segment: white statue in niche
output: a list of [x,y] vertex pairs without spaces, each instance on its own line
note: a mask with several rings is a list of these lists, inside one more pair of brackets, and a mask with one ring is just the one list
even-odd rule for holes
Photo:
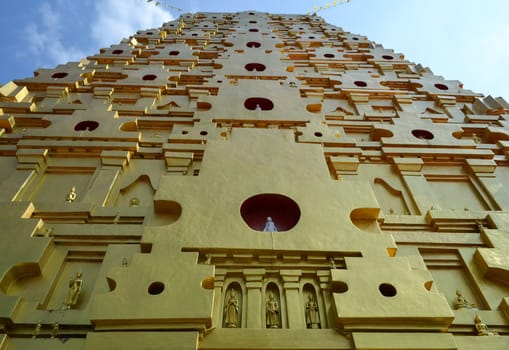
[[271,217],[267,217],[266,222],[264,227],[263,232],[276,232],[278,231],[276,225],[275,227],[275,223],[273,222]]
[[227,328],[237,328],[239,321],[239,302],[236,297],[235,292],[232,287],[229,292],[230,295],[228,300],[226,303],[224,313],[225,314],[224,318],[225,318],[224,322]]
[[313,329],[317,329],[321,328],[319,316],[319,312],[317,303],[311,294],[309,294],[308,297],[308,301],[306,304],[306,322],[307,328]]

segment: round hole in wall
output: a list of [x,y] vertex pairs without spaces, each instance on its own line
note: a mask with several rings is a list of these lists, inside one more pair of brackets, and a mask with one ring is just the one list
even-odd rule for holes
[[204,289],[210,290],[214,289],[214,277],[208,277],[204,279],[203,279],[201,283],[201,287]]
[[356,37],[355,37],[354,37],[351,39],[356,41],[360,39]]
[[74,130],[77,131],[92,131],[96,129],[99,125],[99,123],[95,121],[81,121],[74,126]]
[[316,132],[313,134],[317,137],[321,137],[324,135],[320,132]]
[[247,47],[252,48],[258,48],[262,45],[258,42],[248,42],[246,45]]
[[189,133],[187,130],[182,130],[182,134],[185,135]]
[[324,53],[324,57],[329,58],[334,58],[335,56],[335,55],[330,53],[326,53],[325,55]]
[[331,289],[333,293],[344,293],[348,291],[348,286],[346,282],[340,281],[333,281],[331,285]]
[[434,138],[434,134],[427,130],[417,129],[415,129],[411,132],[414,137],[421,139],[430,140]]
[[392,60],[395,58],[392,56],[388,55],[384,55],[381,57],[387,60]]
[[146,32],[146,35],[152,35],[155,33],[148,31],[150,32]]
[[156,282],[152,282],[149,286],[147,290],[150,295],[156,295],[161,294],[164,290],[165,288],[164,283],[157,281]]
[[198,36],[198,34],[197,33],[193,33],[192,36]]
[[440,90],[447,90],[449,89],[448,86],[447,86],[443,84],[438,83],[433,85],[435,86],[435,87]]
[[172,50],[174,51],[171,51],[170,50],[169,55],[174,56],[179,55],[180,52],[176,50]]
[[249,29],[249,32],[256,32],[260,31],[256,28],[253,28]]
[[257,97],[253,97],[245,100],[244,105],[245,108],[249,110],[261,110],[265,111],[267,110],[271,110],[275,107],[272,101],[266,98]]
[[391,284],[387,283],[383,283],[379,285],[379,290],[382,295],[386,297],[394,297],[397,293],[396,288]]
[[263,232],[269,217],[279,233],[290,230],[296,225],[300,218],[301,213],[298,205],[294,200],[284,195],[272,193],[266,193],[253,196],[245,200],[240,207],[240,213],[245,223],[252,229]]
[[355,81],[354,84],[359,87],[366,87],[367,85],[367,83],[363,81]]
[[201,130],[200,135],[204,136],[208,135],[208,132],[206,131],[202,131]]
[[251,24],[254,24],[258,22],[254,20],[252,20],[248,22]]
[[258,63],[250,63],[245,65],[245,69],[252,72],[256,71],[260,71],[260,72],[265,70],[266,68],[266,66],[262,64]]
[[116,49],[112,51],[112,54],[119,55],[117,54],[122,54],[124,51],[120,49]]
[[68,73],[64,72],[58,72],[53,74],[52,73],[51,78],[57,79],[60,79],[65,77],[68,76]]
[[151,74],[147,74],[149,75],[144,75],[142,79],[145,81],[151,81],[156,79],[157,77],[158,76]]

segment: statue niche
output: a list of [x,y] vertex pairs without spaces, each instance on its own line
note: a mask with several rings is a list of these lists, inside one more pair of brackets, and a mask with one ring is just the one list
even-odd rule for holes
[[223,313],[223,328],[241,328],[241,320],[242,298],[242,294],[240,286],[236,283],[230,285],[225,294]]
[[270,283],[266,289],[265,298],[265,306],[266,324],[266,328],[282,328],[281,319],[281,312],[280,305],[279,290],[274,283]]
[[304,304],[306,327],[310,329],[321,329],[320,314],[316,294],[314,288],[309,283],[304,286],[303,292],[305,299]]

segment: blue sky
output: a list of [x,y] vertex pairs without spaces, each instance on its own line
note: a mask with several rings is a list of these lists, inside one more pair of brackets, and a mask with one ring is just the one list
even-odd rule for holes
[[[502,96],[509,101],[509,71],[505,64],[509,57],[509,1],[505,0],[353,0],[349,3],[317,12],[328,22],[341,27],[346,31],[364,35],[388,48],[404,54],[408,60],[430,67],[435,74],[443,76],[447,79],[463,81],[465,88],[488,95]],[[161,6],[156,6],[143,0],[3,0],[0,5],[3,40],[0,50],[0,85],[14,79],[31,76],[38,67],[51,68],[68,61],[75,61],[98,52],[101,47],[108,47],[133,34],[136,30],[156,27],[187,12],[232,12],[248,10],[256,10],[265,12],[302,14],[313,10],[313,6],[324,6],[334,0],[317,1],[299,0],[295,1],[275,0],[222,0],[160,1],[181,8],[181,12]]]

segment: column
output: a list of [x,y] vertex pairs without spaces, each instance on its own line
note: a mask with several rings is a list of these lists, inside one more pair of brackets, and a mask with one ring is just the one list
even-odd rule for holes
[[213,315],[212,326],[218,328],[222,327],[223,320],[222,317],[222,311],[224,300],[223,290],[226,271],[227,270],[215,268],[214,289],[214,296]]
[[299,293],[301,270],[281,270],[280,275],[283,280],[283,284],[286,300],[286,307],[288,319],[288,327],[293,329],[306,328],[304,315],[303,312],[303,301]]
[[262,281],[265,274],[265,269],[245,269],[243,272],[245,277],[246,283],[247,294],[246,299],[246,311],[247,315],[246,320],[246,328],[262,328],[262,292],[261,294],[262,286]]
[[332,298],[332,294],[330,288],[330,281],[331,275],[329,270],[324,271],[317,271],[317,275],[320,283],[320,288],[323,300],[324,309],[319,305],[322,328],[334,328],[336,315],[335,308]]

